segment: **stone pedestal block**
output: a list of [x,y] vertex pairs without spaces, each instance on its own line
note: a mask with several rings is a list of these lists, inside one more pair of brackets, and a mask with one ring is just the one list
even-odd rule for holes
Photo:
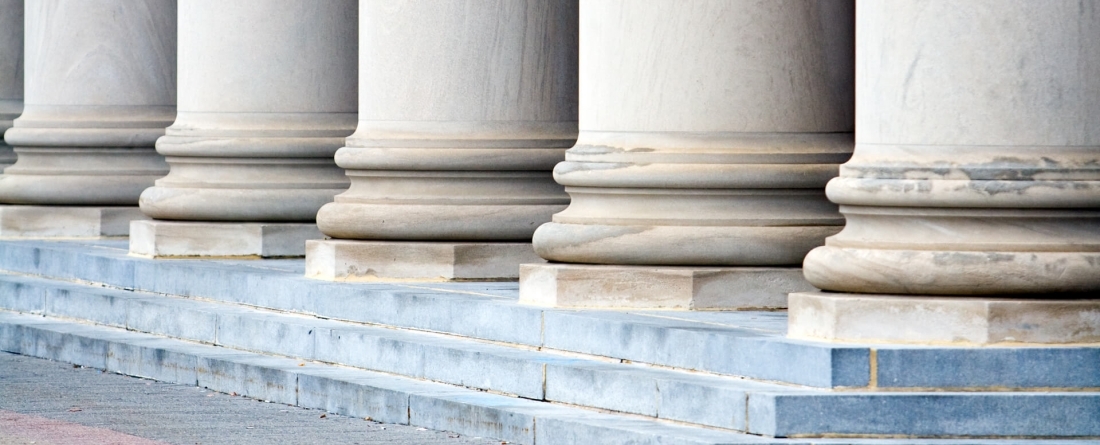
[[[4,136],[19,158],[0,178],[0,203],[36,205],[117,206],[136,206],[139,194],[168,171],[162,157],[154,151],[154,142],[175,117],[176,83],[176,0],[44,0],[25,3],[25,83],[23,112]],[[0,34],[10,30],[2,26]]]
[[306,277],[336,281],[382,281],[403,280],[426,281],[515,281],[519,276],[520,263],[542,262],[528,243],[425,242],[315,240],[306,243]]
[[313,222],[318,209],[348,187],[348,181],[332,157],[355,127],[357,6],[355,0],[243,0],[228,2],[213,0],[190,0],[179,4],[179,115],[164,137],[157,141],[157,151],[165,156],[171,172],[141,195],[140,207],[149,217],[166,220],[264,222]]
[[5,168],[13,164],[16,160],[16,156],[11,146],[5,143],[3,137],[6,130],[12,127],[12,121],[19,116],[23,107],[23,31],[24,27],[23,0],[0,0],[0,173]]
[[306,240],[320,239],[324,237],[313,223],[250,223],[186,222],[147,220],[133,222],[130,227],[130,254],[139,256],[156,258],[219,257],[302,257],[305,253]]
[[803,278],[800,268],[758,267],[715,267],[711,268],[689,267],[580,265],[551,263],[547,264],[523,264],[520,269],[520,302],[526,304],[573,308],[622,309],[671,309],[694,310],[723,309],[779,309],[787,307],[787,292],[814,290]]
[[85,238],[118,237],[126,236],[129,232],[131,221],[148,218],[136,207],[47,206],[11,205],[0,205],[0,238]]
[[936,297],[870,294],[863,295],[820,292],[791,293],[789,316],[790,324],[789,337],[835,341],[858,342],[982,345],[1004,343],[1039,343],[1043,344],[1100,343],[1100,299],[1062,300],[959,297]]

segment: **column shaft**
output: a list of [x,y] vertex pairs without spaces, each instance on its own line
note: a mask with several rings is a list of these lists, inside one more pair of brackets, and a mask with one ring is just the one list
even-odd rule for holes
[[[851,153],[853,124],[853,4],[849,1],[653,1],[595,0],[581,4],[580,138],[553,173],[572,198],[570,206],[536,231],[533,244],[541,257],[557,262],[612,265],[713,267],[799,265],[805,253],[839,230],[844,220],[824,195],[824,186]],[[593,305],[644,305],[645,288],[665,288],[655,283],[641,287],[629,283],[639,274],[624,273],[619,287],[600,304],[600,283],[571,293]],[[694,271],[664,269],[657,274],[679,283],[679,276],[693,277]],[[579,273],[602,283],[608,269],[591,268]],[[675,286],[679,295],[697,288],[697,276]],[[790,287],[769,291],[779,305]],[[564,297],[564,292],[535,292],[531,283],[525,297],[537,294]],[[797,270],[775,272],[797,277]]]
[[354,129],[356,108],[356,6],[354,0],[324,1],[236,0],[230,3],[217,0],[185,0],[180,3],[180,93],[178,118],[156,145],[171,167],[170,173],[142,195],[141,208],[148,215],[156,219],[214,221],[313,221],[318,209],[347,187],[347,180],[331,158]]
[[[816,286],[829,291],[909,295],[913,298],[856,298],[823,302],[829,295],[810,297],[796,308],[792,297],[792,335],[906,341],[964,341],[973,342],[1066,340],[1071,337],[1036,333],[1066,325],[1024,300],[1016,300],[1016,314],[1028,314],[1027,306],[1037,308],[1031,320],[998,315],[986,299],[929,299],[916,296],[1023,296],[1049,299],[1074,298],[1074,293],[1100,291],[1100,125],[1100,9],[1093,3],[988,0],[964,2],[939,1],[863,2],[859,4],[857,147],[854,155],[828,187],[828,194],[848,220],[846,228],[806,257],[805,276]],[[856,317],[827,330],[813,324],[857,312],[860,304],[893,306],[893,314],[914,315],[921,308],[954,307],[941,312],[958,315],[963,305],[983,308],[974,316],[990,325],[983,338],[957,333],[967,328],[956,321],[872,319]],[[1013,319],[1019,322],[1016,333],[993,334],[995,325]],[[875,318],[880,311],[867,309],[861,312]]]
[[[537,260],[528,243],[533,230],[567,205],[569,199],[552,179],[550,171],[576,139],[576,49],[577,1],[395,1],[361,0],[360,111],[358,128],[335,158],[347,171],[352,187],[318,212],[318,225],[325,234],[339,239],[437,242],[520,243],[506,249],[500,245],[487,247],[499,259],[501,248],[530,261]],[[312,270],[321,277],[344,277],[346,272]],[[435,255],[426,252],[409,256],[412,265]],[[517,267],[514,258],[505,262],[513,278]],[[420,247],[407,244],[409,253]]]
[[13,149],[4,142],[3,135],[7,129],[12,128],[12,122],[22,111],[23,101],[23,0],[0,0],[0,171],[14,163],[16,159]]
[[168,170],[152,146],[175,115],[176,2],[172,0],[44,0],[26,3],[25,15],[25,92],[23,113],[4,137],[19,155],[16,164],[6,169],[0,181],[0,202],[20,204],[134,206],[140,193]]

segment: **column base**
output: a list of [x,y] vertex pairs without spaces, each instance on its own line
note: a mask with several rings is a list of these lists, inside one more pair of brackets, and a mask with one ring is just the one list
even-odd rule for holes
[[864,342],[979,345],[1006,343],[1065,344],[1070,343],[1100,343],[1100,300],[1074,300],[907,296],[819,292],[792,293],[789,298],[789,337],[840,342]]
[[118,206],[97,207],[87,206],[44,206],[22,205],[0,205],[0,238],[84,238],[123,237],[128,235],[131,221],[147,219],[137,206],[130,207]]
[[530,243],[362,241],[358,240],[314,240],[306,244],[306,277],[334,281],[382,281],[403,280],[426,281],[515,281],[519,276],[519,264],[544,261],[536,255]]
[[520,302],[526,304],[571,308],[601,308],[712,310],[780,309],[787,306],[788,292],[814,290],[812,286],[803,278],[801,269],[794,267],[696,267],[553,264],[523,264],[520,269]]
[[130,242],[129,247],[131,255],[154,258],[223,257],[265,258],[274,257],[300,257],[305,255],[305,240],[325,238],[313,223],[260,223],[238,222],[194,222],[153,220],[133,221],[130,227]]

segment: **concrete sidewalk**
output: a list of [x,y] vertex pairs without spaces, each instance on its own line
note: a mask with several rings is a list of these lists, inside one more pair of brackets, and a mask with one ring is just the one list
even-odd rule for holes
[[249,398],[213,392],[202,388],[144,380],[46,360],[0,352],[0,445],[19,444],[54,445],[89,444],[291,444],[500,444],[496,441],[402,425],[384,424],[280,404],[260,402]]

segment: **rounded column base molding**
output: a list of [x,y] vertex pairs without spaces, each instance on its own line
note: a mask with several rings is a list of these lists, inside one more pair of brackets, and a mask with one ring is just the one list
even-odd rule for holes
[[18,155],[17,162],[4,170],[4,174],[0,179],[0,202],[17,204],[109,206],[116,205],[132,206],[136,204],[141,192],[167,173],[168,168],[163,159],[153,148],[38,148],[16,146],[15,151]]
[[534,233],[533,244],[539,256],[551,261],[574,263],[633,265],[701,266],[794,266],[800,264],[807,252],[821,245],[825,238],[840,231],[842,227],[833,225],[773,227],[761,226],[672,226],[566,224],[554,222],[542,226]]
[[902,250],[845,248],[824,246],[809,252],[804,263],[804,274],[810,283],[821,289],[843,292],[913,295],[1022,295],[1039,298],[1073,298],[1100,288],[1100,252],[1068,252],[1002,251]]
[[322,232],[331,237],[341,239],[448,241],[529,241],[537,226],[549,220],[553,214],[564,209],[568,203],[535,205],[529,204],[467,204],[463,205],[443,204],[369,204],[337,201],[326,205],[317,214],[318,226]]
[[155,219],[193,221],[244,221],[267,222],[313,222],[319,208],[331,201],[336,194],[343,192],[342,188],[317,189],[287,188],[242,189],[167,187],[154,186],[146,189],[140,195],[139,206],[144,214]]

